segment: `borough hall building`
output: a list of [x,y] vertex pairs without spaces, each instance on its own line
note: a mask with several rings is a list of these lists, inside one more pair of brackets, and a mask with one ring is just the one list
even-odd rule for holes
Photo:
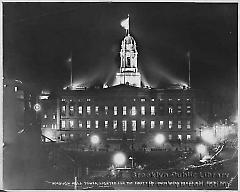
[[141,74],[138,69],[138,54],[135,40],[128,32],[122,41],[120,54],[121,62],[119,70],[116,74],[114,83],[108,87],[87,88],[81,89],[71,87],[53,94],[48,93],[44,93],[40,96],[41,112],[41,124],[42,134],[53,141],[65,143],[74,142],[85,143],[86,146],[91,145],[90,136],[97,135],[99,139],[98,148],[102,148],[112,146],[119,148],[123,143],[130,146],[134,142],[134,148],[140,148],[144,145],[152,148],[158,147],[154,139],[157,134],[161,134],[164,140],[162,145],[180,142],[185,143],[194,142],[201,133],[201,128],[207,120],[208,116],[208,104],[205,96],[201,91],[188,88],[189,87],[161,89],[142,86]]

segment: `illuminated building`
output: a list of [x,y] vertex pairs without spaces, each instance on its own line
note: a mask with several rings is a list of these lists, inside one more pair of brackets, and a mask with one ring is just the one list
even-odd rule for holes
[[42,110],[42,133],[48,138],[59,142],[78,141],[88,140],[89,136],[94,134],[99,135],[102,144],[106,146],[110,144],[116,145],[118,149],[123,141],[130,145],[134,140],[134,148],[140,148],[144,144],[154,148],[154,136],[159,133],[163,134],[167,143],[173,143],[177,141],[188,143],[196,140],[197,134],[197,129],[208,119],[208,104],[204,96],[200,91],[191,89],[184,88],[178,89],[174,88],[164,89],[141,87],[141,75],[138,70],[137,63],[137,56],[136,43],[129,33],[123,39],[120,52],[121,62],[120,70],[116,74],[115,82],[109,88],[93,88],[74,90],[70,89],[62,90],[52,95],[50,94],[41,100]]

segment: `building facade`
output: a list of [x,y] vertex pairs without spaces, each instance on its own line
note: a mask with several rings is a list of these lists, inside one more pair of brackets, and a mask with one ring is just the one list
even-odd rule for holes
[[208,116],[208,104],[205,97],[201,91],[185,88],[180,88],[161,89],[145,87],[141,87],[141,74],[138,72],[136,43],[133,37],[128,33],[124,38],[122,42],[120,55],[121,59],[121,65],[119,70],[116,74],[115,81],[112,86],[105,88],[91,88],[79,90],[66,89],[52,95],[45,95],[41,101],[42,109],[42,133],[47,137],[59,142],[78,141],[87,141],[89,136],[95,134],[100,137],[103,145],[127,143],[130,145],[134,142],[135,148],[140,148],[144,145],[153,147],[157,147],[153,137],[157,134],[162,134],[166,144],[177,142],[189,142],[196,141],[197,135],[199,135],[198,130],[207,120]]

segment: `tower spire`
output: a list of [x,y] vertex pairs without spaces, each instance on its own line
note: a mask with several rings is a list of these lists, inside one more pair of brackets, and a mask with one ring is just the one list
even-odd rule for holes
[[130,33],[130,17],[128,13],[128,34],[127,35],[131,34]]

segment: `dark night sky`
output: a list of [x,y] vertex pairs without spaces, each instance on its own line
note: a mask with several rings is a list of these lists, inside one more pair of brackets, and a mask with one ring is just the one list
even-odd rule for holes
[[219,4],[213,3],[209,4],[197,3],[70,3],[3,3],[4,62],[3,68],[5,77],[20,79],[24,82],[30,82],[36,84],[40,88],[53,88],[65,86],[69,81],[70,70],[66,63],[67,59],[72,51],[74,74],[74,82],[81,82],[87,85],[95,83],[104,82],[112,77],[118,68],[120,61],[119,54],[121,41],[125,34],[125,30],[120,26],[120,22],[130,14],[130,32],[137,42],[138,56],[138,65],[148,82],[154,86],[161,86],[167,83],[174,83],[178,80],[187,82],[188,77],[187,50],[191,50],[192,87],[209,90],[215,96],[224,97],[228,99],[236,97],[238,69],[237,30],[238,9],[237,4]]

